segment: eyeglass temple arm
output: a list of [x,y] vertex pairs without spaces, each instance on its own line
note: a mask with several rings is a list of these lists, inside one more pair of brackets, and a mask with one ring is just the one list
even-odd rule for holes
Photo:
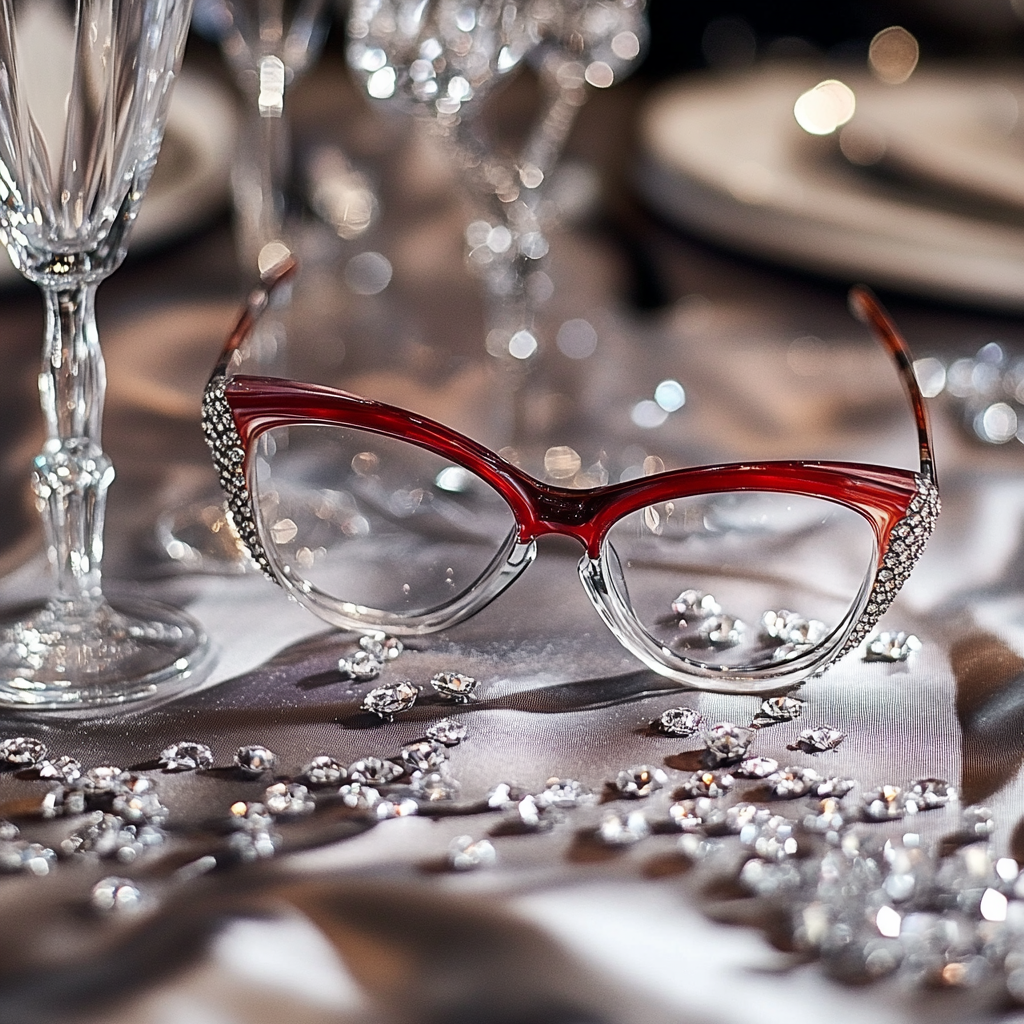
[[905,390],[913,408],[917,427],[920,458],[920,474],[934,484],[935,474],[929,420],[923,397],[914,371],[912,355],[906,342],[886,311],[868,288],[858,285],[850,290],[848,299],[851,312],[856,318],[870,328],[878,340],[893,358]]
[[228,339],[212,374],[212,379],[225,376],[232,357],[252,331],[254,325],[262,316],[275,292],[293,278],[298,268],[297,260],[292,256],[288,256],[270,268],[261,275],[261,284],[251,292],[243,312]]

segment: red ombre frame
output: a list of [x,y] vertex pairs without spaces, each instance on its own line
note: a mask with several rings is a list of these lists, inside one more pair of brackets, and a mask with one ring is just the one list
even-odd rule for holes
[[[853,463],[782,461],[682,469],[592,489],[572,489],[543,484],[470,438],[426,417],[327,387],[259,376],[225,376],[232,356],[247,337],[273,290],[295,273],[293,264],[279,266],[253,298],[228,343],[207,392],[206,432],[229,497],[229,507],[242,539],[261,566],[311,609],[339,625],[366,630],[385,628],[393,632],[427,632],[469,616],[507,587],[532,560],[537,538],[555,533],[574,538],[586,549],[579,572],[596,608],[622,643],[653,669],[678,681],[713,689],[748,692],[788,687],[861,642],[891,601],[922,548],[939,509],[927,415],[906,344],[875,298],[862,287],[851,291],[851,311],[869,325],[895,362],[915,414],[921,464],[918,472]],[[266,553],[247,484],[255,441],[268,430],[302,424],[345,426],[396,439],[424,449],[477,475],[503,497],[517,521],[517,551],[500,573],[496,566],[480,600],[464,600],[452,613],[410,622],[382,613],[370,622],[345,614],[325,614]],[[762,670],[723,669],[689,661],[652,638],[608,586],[602,562],[603,542],[614,523],[646,506],[698,495],[744,491],[775,492],[824,499],[854,510],[870,524],[878,551],[877,566],[845,621],[813,652]],[[221,402],[231,411],[229,425]]]

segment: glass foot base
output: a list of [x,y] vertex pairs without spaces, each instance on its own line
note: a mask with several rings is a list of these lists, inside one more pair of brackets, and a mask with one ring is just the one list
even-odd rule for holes
[[66,616],[64,605],[56,601],[23,612],[14,620],[0,621],[0,706],[30,710],[62,709],[67,711],[115,706],[174,693],[200,683],[210,668],[210,643],[202,627],[182,611],[160,604],[135,598],[103,603],[89,616]]

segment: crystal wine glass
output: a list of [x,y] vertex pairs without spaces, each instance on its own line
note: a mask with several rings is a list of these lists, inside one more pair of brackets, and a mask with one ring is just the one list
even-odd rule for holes
[[284,93],[316,60],[326,35],[328,23],[328,0],[197,0],[196,21],[218,40],[246,101],[242,134],[232,174],[232,189],[236,212],[239,255],[245,271],[263,270],[283,257],[287,245],[282,241],[288,181],[291,171],[291,143]]
[[34,464],[32,482],[44,526],[47,552],[55,580],[55,593],[47,602],[0,626],[0,703],[27,708],[82,708],[133,701],[196,680],[207,664],[208,641],[200,626],[180,611],[137,599],[121,604],[107,602],[101,588],[104,508],[114,470],[100,443],[105,374],[94,314],[94,298],[99,283],[123,261],[131,228],[152,173],[163,136],[171,87],[179,70],[191,9],[191,0],[75,0],[73,22],[64,19],[63,9],[42,0],[0,0],[0,235],[17,269],[41,288],[47,311],[40,390],[48,437]]

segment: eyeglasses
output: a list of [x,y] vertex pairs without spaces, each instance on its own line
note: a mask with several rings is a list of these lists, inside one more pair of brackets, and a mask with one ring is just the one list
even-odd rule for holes
[[262,571],[327,623],[357,631],[417,635],[450,627],[476,613],[510,586],[534,559],[540,536],[561,533],[583,544],[579,576],[597,612],[625,648],[653,670],[682,684],[720,692],[756,692],[791,687],[856,647],[867,636],[907,579],[932,530],[939,510],[927,416],[906,343],[874,297],[861,287],[851,290],[851,311],[869,326],[895,362],[915,415],[920,451],[919,472],[853,463],[778,461],[676,470],[600,487],[573,489],[540,482],[483,445],[423,416],[326,387],[261,376],[230,374],[274,290],[294,272],[292,264],[276,267],[250,302],[205,389],[203,424],[238,536]]

